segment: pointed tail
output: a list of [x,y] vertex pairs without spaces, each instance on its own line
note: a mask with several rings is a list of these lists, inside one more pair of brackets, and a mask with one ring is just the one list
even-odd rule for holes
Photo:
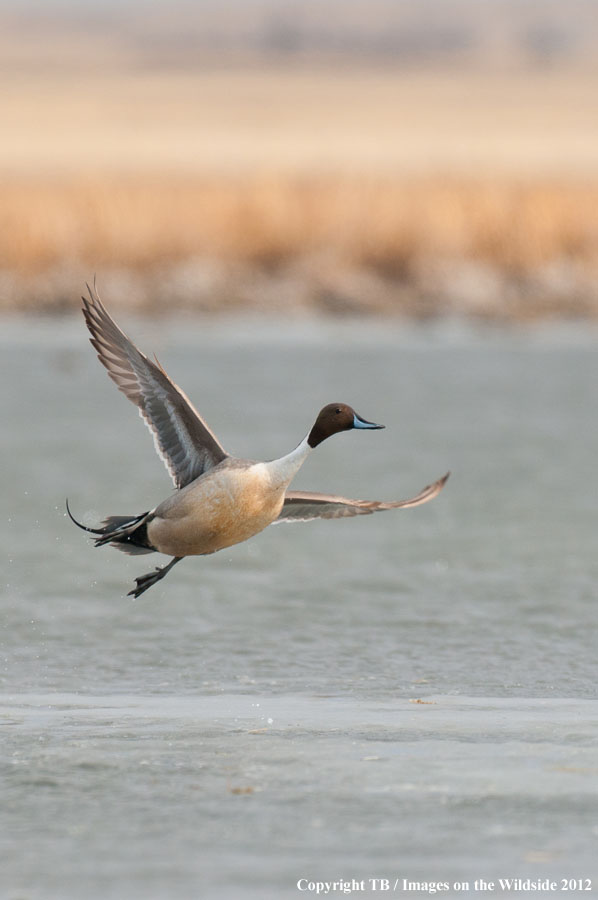
[[96,547],[111,544],[117,548],[130,554],[153,553],[155,549],[148,542],[146,523],[151,515],[149,511],[135,517],[127,516],[110,516],[103,520],[100,528],[91,528],[80,523],[72,514],[67,499],[66,504],[66,509],[70,519],[80,529],[97,536],[94,542]]

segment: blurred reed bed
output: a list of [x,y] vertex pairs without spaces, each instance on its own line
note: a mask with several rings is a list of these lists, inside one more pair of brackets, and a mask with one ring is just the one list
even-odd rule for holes
[[334,314],[399,314],[422,317],[451,314],[524,320],[551,316],[598,317],[598,184],[571,181],[494,179],[319,176],[126,176],[91,178],[20,178],[0,183],[0,309],[16,311],[61,311],[77,305],[82,282],[97,273],[100,289],[114,308],[119,305],[156,313],[178,309],[223,313],[240,309],[267,312],[320,312]]

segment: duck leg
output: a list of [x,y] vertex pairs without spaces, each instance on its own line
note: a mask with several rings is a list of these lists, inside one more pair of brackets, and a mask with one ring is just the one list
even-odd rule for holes
[[133,595],[136,599],[138,597],[153,585],[166,576],[175,564],[180,561],[183,557],[174,557],[168,565],[161,567],[157,567],[153,572],[147,573],[136,578],[136,587],[128,592],[127,596]]

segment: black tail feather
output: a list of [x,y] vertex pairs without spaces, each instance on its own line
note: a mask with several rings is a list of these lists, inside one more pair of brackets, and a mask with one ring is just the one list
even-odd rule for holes
[[105,529],[96,529],[88,527],[77,521],[71,512],[69,505],[68,498],[66,500],[66,507],[67,513],[72,522],[78,527],[82,530],[91,533],[101,535],[105,533]]
[[97,535],[94,542],[96,547],[110,544],[128,553],[134,554],[151,552],[155,550],[148,541],[146,522],[148,519],[149,511],[137,516],[110,516],[103,520],[100,528],[90,528],[77,521],[70,510],[67,499],[66,504],[67,513],[75,525],[86,532]]

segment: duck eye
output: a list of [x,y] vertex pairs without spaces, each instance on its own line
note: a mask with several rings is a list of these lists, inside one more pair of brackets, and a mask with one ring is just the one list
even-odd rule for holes
[[335,414],[341,414],[342,411],[340,407],[337,407],[335,410]]

